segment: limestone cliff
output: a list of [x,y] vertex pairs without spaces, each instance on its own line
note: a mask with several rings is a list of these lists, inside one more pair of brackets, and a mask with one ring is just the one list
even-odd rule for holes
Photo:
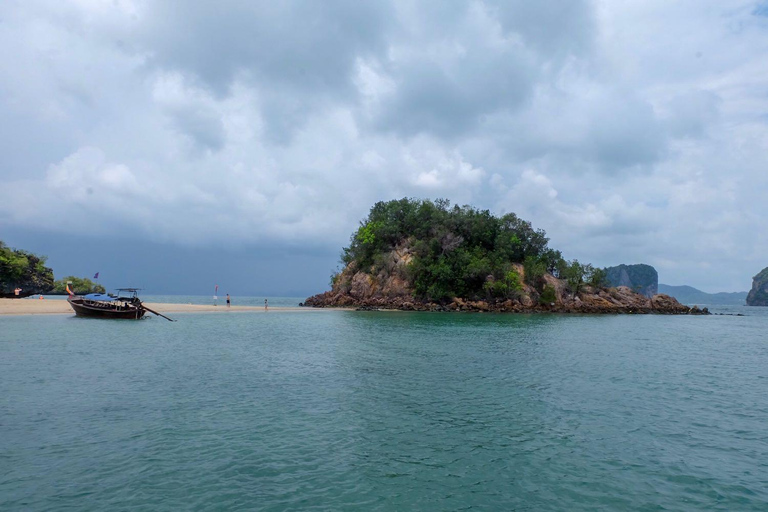
[[628,265],[623,264],[606,268],[606,278],[610,286],[616,287],[625,286],[647,297],[652,297],[658,293],[658,274],[654,267],[644,264],[638,264]]
[[752,288],[747,296],[746,303],[749,306],[768,306],[768,266],[759,273],[753,277],[753,281]]

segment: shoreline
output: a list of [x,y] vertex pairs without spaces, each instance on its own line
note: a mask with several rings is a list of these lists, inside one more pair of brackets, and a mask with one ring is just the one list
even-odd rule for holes
[[[160,313],[225,313],[238,312],[267,313],[271,311],[279,312],[320,311],[325,308],[293,307],[270,307],[267,311],[261,306],[230,306],[222,305],[217,306],[209,305],[183,304],[177,303],[158,303],[146,302],[146,306]],[[51,300],[0,298],[0,316],[53,315],[61,315],[70,314],[74,316],[74,312],[66,300]],[[335,310],[349,310],[354,308],[327,308]]]

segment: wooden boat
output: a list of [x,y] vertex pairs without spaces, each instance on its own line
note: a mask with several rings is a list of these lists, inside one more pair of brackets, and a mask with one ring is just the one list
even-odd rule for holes
[[121,319],[141,319],[147,311],[171,321],[173,320],[149,308],[138,298],[138,288],[120,288],[117,295],[97,294],[88,294],[83,296],[71,295],[67,299],[76,316],[87,317]]
[[76,316],[87,317],[109,318],[122,319],[141,319],[147,311],[138,296],[138,289],[132,288],[118,289],[118,295],[96,294],[89,294],[81,296],[77,295],[70,295],[67,300],[74,311]]

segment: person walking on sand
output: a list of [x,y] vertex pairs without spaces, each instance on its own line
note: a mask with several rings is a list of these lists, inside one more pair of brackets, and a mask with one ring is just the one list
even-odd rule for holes
[[264,308],[266,312],[268,309],[268,299],[265,298],[264,304]]
[[227,294],[226,299],[227,308],[228,307],[230,307],[231,303],[231,299],[229,294]]

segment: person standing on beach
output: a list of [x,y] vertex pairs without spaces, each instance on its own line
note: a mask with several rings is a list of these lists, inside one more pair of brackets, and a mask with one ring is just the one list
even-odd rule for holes
[[228,295],[227,293],[226,300],[227,307],[230,307],[231,301],[229,293]]
[[265,298],[264,304],[264,308],[266,312],[268,309],[268,299]]

